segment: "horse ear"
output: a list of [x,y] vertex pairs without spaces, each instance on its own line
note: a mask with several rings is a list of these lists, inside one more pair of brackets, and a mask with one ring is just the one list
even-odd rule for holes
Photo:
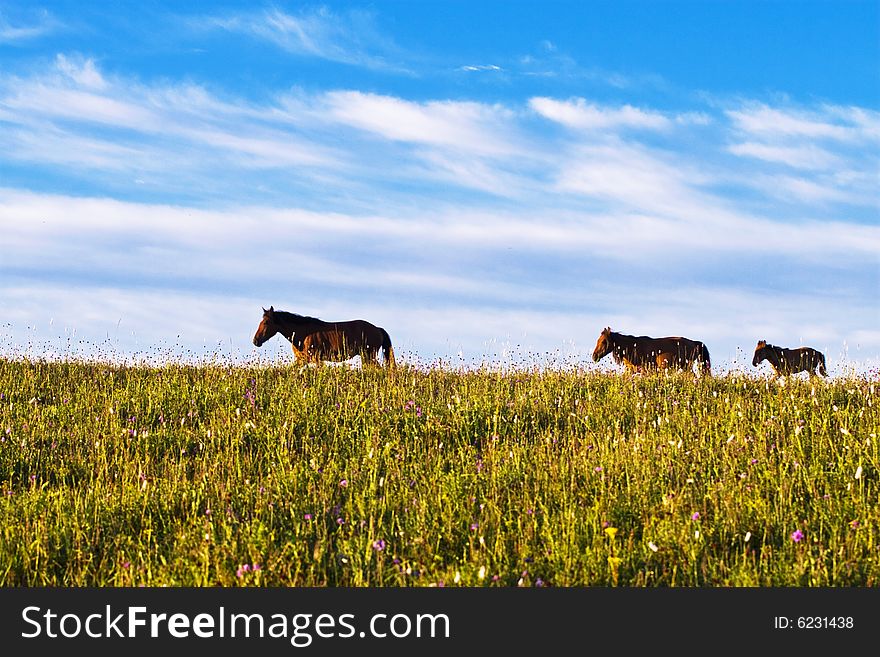
[[268,312],[264,307],[261,307],[263,311],[264,315],[267,311]]
[[610,334],[611,330],[610,327],[607,327],[601,332],[606,335]]
[[271,304],[270,307],[268,311],[269,312],[271,313],[274,312],[274,308]]

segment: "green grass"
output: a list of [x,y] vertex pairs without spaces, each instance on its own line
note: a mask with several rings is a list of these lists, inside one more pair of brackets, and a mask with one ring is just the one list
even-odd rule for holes
[[97,363],[0,360],[0,585],[103,586],[133,585],[222,586],[453,586],[871,586],[880,584],[880,529],[877,383],[863,378],[775,381],[731,375],[697,380],[691,375],[635,376],[579,371],[468,372],[400,367],[394,372],[332,367],[302,370],[289,366],[117,366]]

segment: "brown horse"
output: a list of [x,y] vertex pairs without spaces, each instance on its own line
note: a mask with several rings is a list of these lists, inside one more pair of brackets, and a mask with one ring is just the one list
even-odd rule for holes
[[309,317],[274,309],[271,305],[268,310],[263,309],[263,317],[253,338],[253,344],[258,347],[279,332],[291,342],[293,351],[298,362],[319,364],[324,361],[344,361],[360,355],[363,365],[378,364],[378,352],[382,348],[386,365],[390,368],[395,364],[391,341],[387,331],[364,320],[326,322],[313,317]]
[[669,337],[655,338],[644,336],[633,336],[613,332],[607,326],[600,335],[593,353],[593,359],[596,363],[610,352],[616,363],[625,365],[628,369],[636,372],[659,369],[673,368],[690,370],[695,362],[700,363],[704,372],[709,375],[711,366],[708,348],[701,342],[681,337]]
[[825,357],[822,353],[812,347],[802,347],[794,349],[784,348],[769,344],[762,340],[757,343],[753,359],[753,366],[759,366],[762,361],[766,359],[771,365],[777,376],[784,376],[806,371],[813,377],[816,373],[827,376]]

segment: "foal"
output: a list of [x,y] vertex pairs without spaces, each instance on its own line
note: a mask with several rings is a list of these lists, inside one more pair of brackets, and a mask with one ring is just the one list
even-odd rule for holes
[[807,371],[811,377],[817,373],[823,376],[827,376],[825,357],[822,353],[812,347],[802,347],[794,349],[783,348],[773,345],[762,340],[757,343],[753,359],[753,366],[758,366],[765,359],[770,363],[777,376],[785,376]]

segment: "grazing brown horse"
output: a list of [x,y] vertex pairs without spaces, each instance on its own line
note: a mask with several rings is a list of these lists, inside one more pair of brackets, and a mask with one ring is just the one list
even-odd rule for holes
[[808,372],[810,376],[814,376],[817,372],[823,376],[827,376],[825,357],[822,353],[811,347],[802,347],[794,349],[784,348],[769,344],[762,340],[757,343],[753,359],[753,366],[759,366],[762,361],[766,359],[771,365],[777,376],[784,376],[804,371]]
[[610,352],[615,362],[624,365],[629,369],[637,372],[658,369],[674,368],[686,370],[691,369],[695,362],[700,363],[704,372],[709,375],[711,366],[709,352],[705,345],[701,342],[681,337],[669,337],[655,338],[644,336],[634,336],[613,332],[607,326],[600,335],[593,353],[593,360],[597,362]]
[[293,351],[298,362],[319,364],[324,361],[344,361],[360,355],[363,365],[378,364],[378,351],[382,348],[386,365],[390,368],[395,364],[391,341],[387,331],[364,320],[327,322],[314,318],[278,310],[271,306],[268,310],[263,309],[263,317],[253,338],[254,345],[258,347],[279,332],[291,342]]

